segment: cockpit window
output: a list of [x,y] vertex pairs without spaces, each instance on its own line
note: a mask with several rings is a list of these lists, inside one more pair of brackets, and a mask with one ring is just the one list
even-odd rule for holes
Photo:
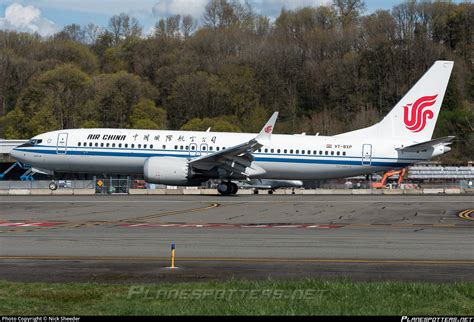
[[41,139],[32,139],[28,142],[33,145],[41,144],[43,140]]

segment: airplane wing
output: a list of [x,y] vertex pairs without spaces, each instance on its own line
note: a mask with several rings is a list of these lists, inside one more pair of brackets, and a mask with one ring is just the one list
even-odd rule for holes
[[252,165],[253,158],[252,153],[270,142],[272,132],[278,116],[278,112],[275,112],[267,122],[258,135],[250,141],[216,152],[196,158],[190,161],[189,165],[194,168],[205,171],[210,170],[215,167],[219,167],[231,173],[237,173],[245,177],[249,177],[253,175],[262,174],[266,171],[256,165]]
[[414,152],[428,149],[440,145],[447,145],[451,144],[455,136],[449,136],[445,137],[439,138],[419,143],[400,148],[397,148],[398,151],[407,152]]

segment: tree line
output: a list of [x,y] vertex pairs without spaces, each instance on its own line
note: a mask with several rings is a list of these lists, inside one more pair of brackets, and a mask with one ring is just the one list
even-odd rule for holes
[[249,4],[233,0],[209,0],[202,18],[177,15],[157,20],[153,33],[145,35],[138,20],[126,14],[112,16],[106,28],[91,24],[84,26],[73,24],[49,37],[11,31],[0,31],[0,138],[28,138],[42,132],[65,128],[108,127],[203,130],[256,132],[273,111],[281,111],[276,132],[330,135],[370,125],[380,120],[427,69],[438,59],[454,60],[455,64],[436,129],[435,136],[457,135],[453,152],[447,155],[448,160],[472,159],[474,155],[474,44],[474,5],[469,1],[458,3],[447,1],[405,1],[388,10],[366,13],[363,0],[333,0],[332,4],[289,10],[283,9],[275,19],[257,14]]

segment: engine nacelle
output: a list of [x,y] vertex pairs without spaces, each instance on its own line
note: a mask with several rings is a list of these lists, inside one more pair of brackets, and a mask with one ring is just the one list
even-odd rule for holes
[[189,176],[189,171],[188,160],[183,158],[169,157],[149,157],[144,164],[144,177],[147,182],[169,185],[190,185]]

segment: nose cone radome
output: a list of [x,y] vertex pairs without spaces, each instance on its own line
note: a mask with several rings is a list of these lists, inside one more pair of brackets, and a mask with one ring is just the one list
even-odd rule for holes
[[19,151],[15,148],[10,151],[10,156],[15,159],[19,159],[18,158],[20,154]]
[[14,160],[22,162],[26,162],[25,154],[21,151],[17,149],[19,148],[15,148],[11,150],[9,154]]

